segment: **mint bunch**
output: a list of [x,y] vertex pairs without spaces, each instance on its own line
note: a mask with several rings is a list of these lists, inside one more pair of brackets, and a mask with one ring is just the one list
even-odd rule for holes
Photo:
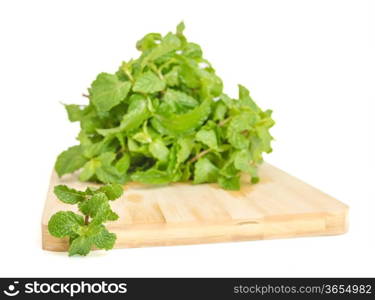
[[88,188],[84,191],[79,191],[68,187],[64,185],[55,186],[54,192],[60,201],[69,204],[77,204],[78,208],[82,215],[69,211],[60,211],[54,214],[50,219],[48,225],[49,233],[53,236],[60,238],[69,237],[69,256],[76,255],[87,255],[94,246],[98,248],[107,250],[112,249],[116,240],[116,235],[108,231],[103,224],[108,221],[116,221],[119,217],[110,207],[109,202],[118,198],[122,195],[123,189],[121,185],[117,184],[109,184],[96,189]]
[[79,145],[71,147],[58,156],[55,167],[59,176],[81,169],[79,177],[81,181],[93,181],[105,183],[123,183],[129,181],[135,181],[147,184],[163,184],[180,181],[192,181],[196,183],[217,182],[225,189],[236,190],[240,188],[240,173],[245,172],[250,174],[252,182],[258,182],[257,165],[263,161],[262,154],[272,152],[270,144],[273,139],[268,130],[274,125],[270,110],[263,111],[253,100],[245,87],[240,84],[238,98],[234,99],[223,93],[223,84],[210,63],[205,59],[200,46],[187,40],[183,33],[185,24],[181,23],[177,27],[176,32],[163,36],[157,33],[149,33],[136,43],[136,47],[141,53],[139,58],[122,63],[115,74],[100,73],[89,89],[89,103],[85,105],[65,105],[70,122],[80,122],[81,131],[78,136]]

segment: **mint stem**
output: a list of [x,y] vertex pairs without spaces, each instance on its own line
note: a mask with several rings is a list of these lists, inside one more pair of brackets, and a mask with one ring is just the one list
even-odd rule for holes
[[188,161],[188,163],[192,163],[196,161],[200,158],[203,157],[203,156],[211,151],[211,149],[207,149],[203,151],[198,154],[194,157]]

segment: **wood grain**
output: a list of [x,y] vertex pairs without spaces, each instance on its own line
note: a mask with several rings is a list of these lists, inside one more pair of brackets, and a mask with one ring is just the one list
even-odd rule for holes
[[[241,191],[226,191],[213,184],[194,185],[186,183],[178,183],[165,186],[148,186],[132,183],[125,185],[125,192],[122,198],[110,203],[120,217],[118,221],[108,223],[108,229],[117,234],[116,248],[175,245],[238,241],[340,234],[347,231],[348,221],[348,209],[346,205],[280,170],[268,164],[263,164],[260,168],[260,183],[253,185],[247,183],[249,179],[244,176]],[[75,173],[59,179],[53,171],[42,220],[42,246],[44,250],[59,251],[66,251],[68,246],[67,239],[54,238],[48,233],[47,224],[51,215],[60,210],[72,210],[73,206],[60,202],[53,193],[53,187],[58,184],[65,184],[78,189],[85,189],[90,184],[79,182]]]

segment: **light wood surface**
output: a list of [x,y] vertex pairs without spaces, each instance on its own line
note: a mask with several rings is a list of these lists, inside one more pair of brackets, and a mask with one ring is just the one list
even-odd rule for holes
[[[118,221],[107,223],[107,228],[118,235],[115,248],[174,245],[254,240],[277,238],[341,234],[347,231],[348,217],[348,209],[346,205],[280,170],[268,164],[263,164],[260,168],[260,182],[254,185],[244,182],[248,179],[244,177],[241,191],[226,191],[213,184],[194,185],[178,183],[166,186],[146,186],[134,183],[126,184],[123,197],[110,203],[120,217]],[[58,184],[65,184],[78,189],[85,189],[88,184],[77,181],[77,174],[68,175],[60,179],[53,172],[42,219],[42,246],[44,250],[59,251],[66,251],[68,246],[67,239],[54,238],[48,232],[47,226],[50,216],[60,210],[74,210],[75,206],[63,204],[53,195],[53,187]]]

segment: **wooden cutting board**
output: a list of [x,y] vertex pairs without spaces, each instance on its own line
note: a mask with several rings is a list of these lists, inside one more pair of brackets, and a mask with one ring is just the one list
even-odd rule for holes
[[[348,217],[348,206],[280,170],[268,164],[263,164],[259,171],[261,181],[254,185],[247,183],[244,177],[241,191],[229,191],[221,189],[215,184],[194,185],[178,183],[166,186],[148,186],[132,183],[125,185],[124,196],[110,204],[120,217],[118,221],[107,223],[107,229],[117,234],[116,248],[208,243],[293,237],[342,234],[347,231]],[[77,174],[67,175],[60,179],[53,172],[42,219],[42,245],[44,250],[59,251],[66,251],[68,246],[67,239],[54,238],[48,233],[47,224],[51,215],[60,210],[71,210],[76,207],[59,202],[52,191],[56,184],[66,184],[77,189],[85,189],[88,184],[77,181]]]

